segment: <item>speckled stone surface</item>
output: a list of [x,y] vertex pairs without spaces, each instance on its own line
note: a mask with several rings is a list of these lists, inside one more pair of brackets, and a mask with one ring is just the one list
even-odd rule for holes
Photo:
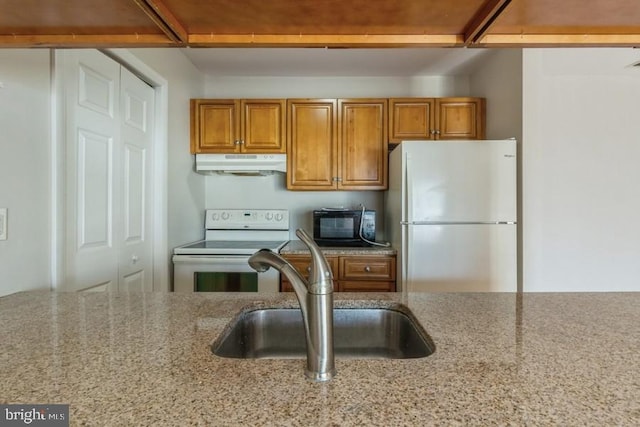
[[212,354],[209,346],[236,313],[248,305],[295,306],[294,295],[218,294],[162,294],[56,293],[36,292],[0,297],[0,403],[70,403],[71,425],[333,426],[357,426],[496,425],[629,426],[640,425],[640,293],[560,294],[435,294],[336,294],[336,305],[352,306],[398,302],[408,305],[436,343],[436,352],[427,358],[408,360],[336,360],[337,376],[329,383],[311,383],[304,378],[304,359],[256,360],[223,359]]
[[[321,247],[323,254],[328,255],[370,255],[374,256],[389,255],[396,255],[397,251],[393,247],[372,246],[370,247]],[[308,255],[310,252],[308,248],[299,240],[292,240],[281,249],[280,253],[287,255]]]

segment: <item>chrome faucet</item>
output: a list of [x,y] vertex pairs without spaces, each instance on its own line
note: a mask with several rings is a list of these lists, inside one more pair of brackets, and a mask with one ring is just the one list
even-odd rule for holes
[[311,253],[311,263],[309,281],[305,280],[293,266],[279,255],[267,249],[262,249],[249,258],[249,265],[258,272],[263,272],[272,267],[284,274],[292,285],[300,305],[305,328],[307,359],[306,377],[314,381],[329,381],[335,374],[334,352],[333,341],[333,276],[330,268],[320,249],[308,234],[303,229],[297,229],[296,234],[309,249]]

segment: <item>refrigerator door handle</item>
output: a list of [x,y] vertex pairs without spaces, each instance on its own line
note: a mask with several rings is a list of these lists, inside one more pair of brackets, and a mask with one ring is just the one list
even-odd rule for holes
[[403,239],[404,244],[402,249],[404,253],[404,259],[402,265],[403,272],[402,273],[402,278],[401,289],[404,291],[410,291],[410,279],[411,281],[410,273],[411,275],[410,269],[413,264],[413,255],[411,250],[409,249],[413,247],[413,232],[412,227],[409,225],[402,228],[406,234],[406,238]]
[[413,196],[413,180],[411,179],[410,166],[410,161],[411,157],[409,153],[406,153],[405,166],[405,174],[404,179],[406,183],[406,187],[407,191],[405,196],[406,202],[406,217],[407,223],[411,223],[414,216],[413,213],[413,202],[412,204]]

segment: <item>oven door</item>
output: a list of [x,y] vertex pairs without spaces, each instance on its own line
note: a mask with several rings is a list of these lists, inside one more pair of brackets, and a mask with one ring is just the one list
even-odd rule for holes
[[239,256],[209,255],[173,255],[174,271],[174,292],[279,292],[279,274],[277,270],[271,269],[259,274],[248,265],[249,256],[243,255]]

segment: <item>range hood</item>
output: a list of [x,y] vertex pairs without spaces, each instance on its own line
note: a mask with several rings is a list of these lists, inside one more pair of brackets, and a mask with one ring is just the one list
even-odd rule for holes
[[195,166],[197,172],[205,174],[212,174],[216,173],[254,176],[259,175],[269,175],[275,172],[286,172],[286,154],[195,154]]

